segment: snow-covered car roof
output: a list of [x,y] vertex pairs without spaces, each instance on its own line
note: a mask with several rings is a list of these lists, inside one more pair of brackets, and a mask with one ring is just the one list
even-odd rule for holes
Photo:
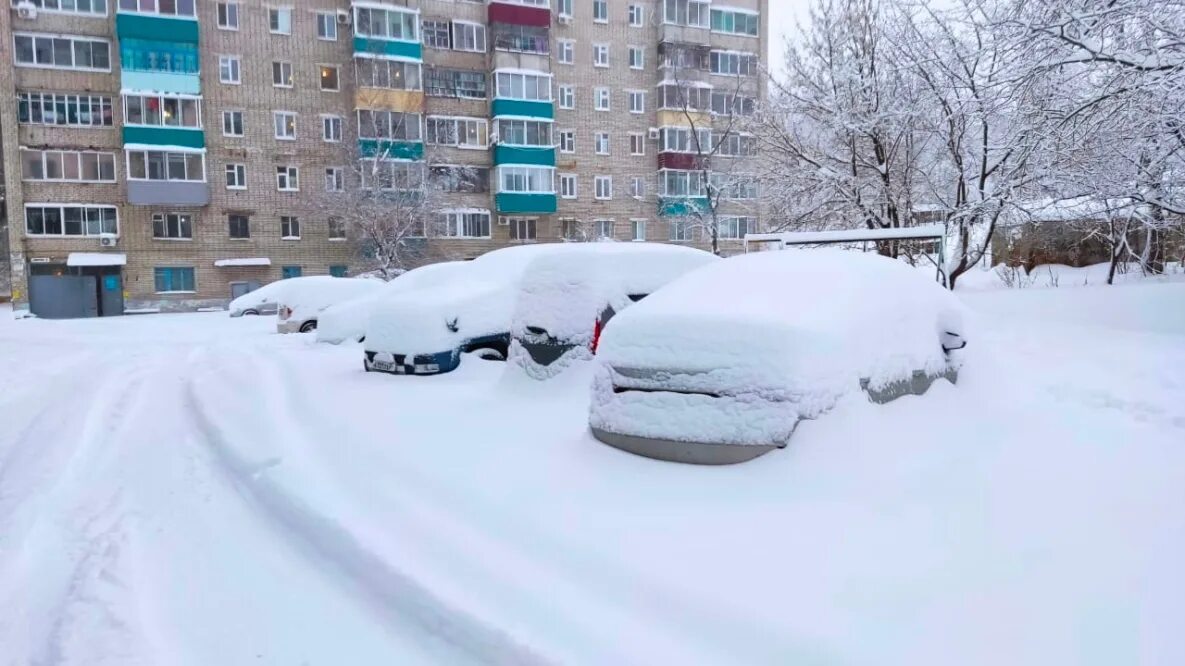
[[228,310],[232,313],[250,309],[257,309],[265,305],[277,303],[282,292],[291,281],[296,280],[311,279],[313,278],[292,278],[285,280],[279,280],[270,283],[232,300],[228,306]]
[[318,317],[317,341],[337,344],[348,339],[357,339],[365,334],[368,319],[372,306],[383,299],[417,289],[443,283],[460,272],[469,262],[451,261],[430,264],[407,271],[385,284],[383,288],[331,306],[321,312]]
[[309,276],[311,277],[292,278],[282,281],[287,283],[279,293],[277,303],[294,311],[294,316],[310,316],[334,304],[380,291],[386,283],[379,280],[355,278],[341,278],[326,276]]
[[677,370],[711,374],[713,383],[753,390],[773,389],[806,395],[817,394],[824,402],[859,385],[860,379],[869,379],[873,389],[910,376],[916,371],[939,374],[949,366],[941,342],[944,331],[964,335],[961,303],[928,275],[903,262],[872,254],[835,250],[786,251],[743,255],[717,262],[679,278],[614,318],[603,333],[597,353],[603,363],[617,367]]
[[630,295],[647,295],[690,271],[720,260],[717,256],[705,251],[683,246],[653,243],[592,243],[571,245],[567,251],[546,254],[533,259],[526,268],[518,291],[511,332],[519,336],[529,327],[543,328],[551,336],[578,344],[590,343],[594,324],[606,304],[618,312],[628,305]]

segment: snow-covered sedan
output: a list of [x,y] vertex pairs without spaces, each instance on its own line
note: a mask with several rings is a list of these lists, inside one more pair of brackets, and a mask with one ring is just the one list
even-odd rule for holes
[[711,253],[683,246],[653,243],[591,243],[566,246],[564,250],[536,257],[527,267],[522,278],[511,327],[511,359],[534,378],[546,378],[565,367],[570,360],[590,358],[595,352],[599,333],[616,314],[683,274],[719,260]]
[[378,292],[385,283],[378,279],[355,278],[342,278],[326,276],[310,276],[282,280],[283,287],[278,296],[277,329],[279,333],[303,333],[315,330],[318,325],[318,318],[321,312],[330,306]]
[[467,266],[469,262],[454,261],[430,264],[407,271],[392,280],[383,288],[329,307],[320,313],[316,329],[316,341],[338,344],[347,340],[358,341],[364,339],[369,315],[374,305],[383,299],[392,297],[417,289],[422,289],[445,283],[453,276],[459,274],[462,267]]
[[271,315],[276,313],[278,308],[278,299],[287,280],[279,280],[260,287],[234,299],[228,304],[229,317],[238,317],[256,315]]
[[961,303],[926,274],[902,262],[871,254],[830,250],[756,253],[724,260],[683,276],[615,317],[600,338],[589,423],[594,436],[606,444],[652,458],[702,464],[729,464],[748,460],[786,445],[800,420],[819,417],[846,394],[862,391],[874,402],[886,402],[907,394],[922,394],[939,378],[955,383],[965,343]]

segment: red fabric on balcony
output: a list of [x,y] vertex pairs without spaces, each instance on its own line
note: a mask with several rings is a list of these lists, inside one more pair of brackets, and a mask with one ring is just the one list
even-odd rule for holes
[[489,4],[488,13],[488,19],[490,23],[501,23],[539,27],[549,27],[551,23],[551,11],[545,8],[503,3],[494,1]]

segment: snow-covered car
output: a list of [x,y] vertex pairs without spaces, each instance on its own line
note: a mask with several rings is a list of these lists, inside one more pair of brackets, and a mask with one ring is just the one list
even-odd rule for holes
[[961,302],[929,277],[908,264],[876,255],[832,250],[752,253],[722,261],[683,276],[614,318],[601,337],[591,400],[590,427],[597,440],[626,451],[658,459],[703,464],[725,464],[745,461],[786,445],[800,420],[819,417],[845,395],[863,390],[873,402],[886,402],[907,394],[922,394],[940,377],[955,383],[965,343]]
[[467,266],[469,262],[453,261],[425,265],[406,272],[387,283],[384,288],[331,306],[320,313],[316,329],[316,341],[338,344],[347,340],[359,341],[364,339],[369,315],[375,304],[384,299],[416,289],[421,289],[445,283],[451,276],[459,274],[461,267]]
[[595,351],[600,330],[618,313],[666,284],[690,271],[720,260],[709,252],[682,246],[653,243],[591,243],[567,246],[565,250],[537,257],[530,262],[522,277],[511,326],[511,359],[533,377],[546,378],[572,360],[590,358]]
[[276,314],[278,307],[278,300],[287,280],[278,280],[256,289],[234,299],[228,304],[229,317],[239,317],[249,315],[269,315]]
[[528,264],[537,257],[571,250],[571,244],[540,244],[505,248],[484,254],[469,262],[444,284],[382,299],[372,306],[365,337],[364,367],[368,370],[399,374],[434,374],[453,371],[460,363],[462,353],[472,353],[485,359],[506,360],[509,349],[511,320],[521,278]]
[[376,279],[352,278],[342,278],[326,276],[310,276],[283,280],[285,284],[278,297],[277,328],[278,333],[305,333],[316,329],[318,325],[318,318],[321,312],[332,305],[378,292],[386,283]]

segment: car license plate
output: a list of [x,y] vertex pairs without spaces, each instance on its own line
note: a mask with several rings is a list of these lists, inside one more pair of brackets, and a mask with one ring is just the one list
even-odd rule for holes
[[403,365],[387,361],[380,361],[376,360],[371,363],[372,368],[379,371],[397,373],[403,372]]

